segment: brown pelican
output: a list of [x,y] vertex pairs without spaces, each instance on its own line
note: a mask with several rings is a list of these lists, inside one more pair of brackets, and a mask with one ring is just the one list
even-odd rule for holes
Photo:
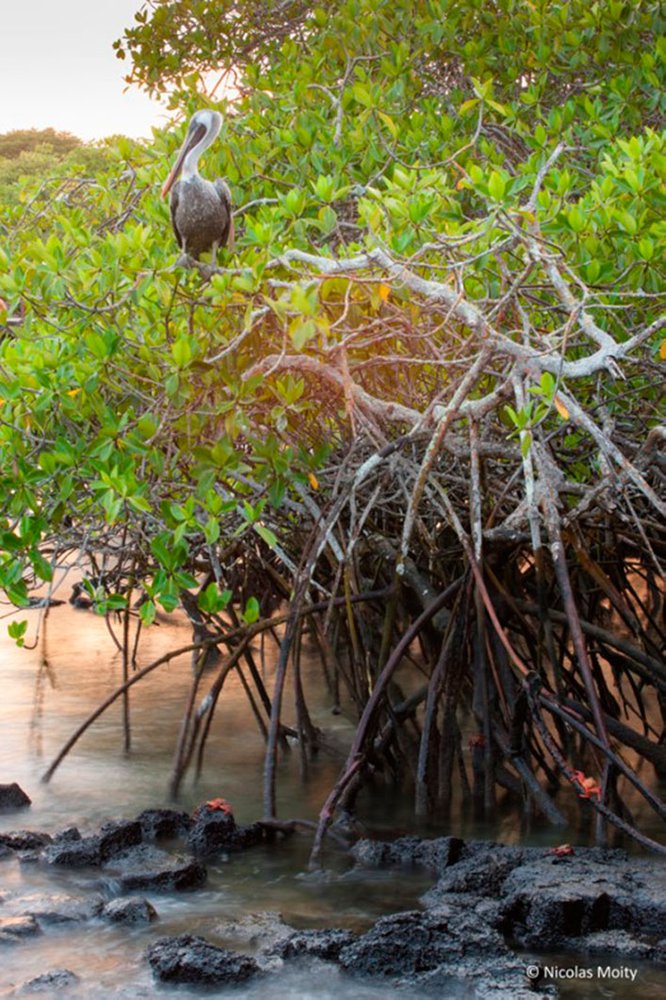
[[[212,250],[214,264],[219,246],[233,245],[233,225],[230,189],[220,177],[213,182],[201,178],[198,172],[198,160],[201,155],[216,139],[221,129],[222,117],[218,112],[206,109],[196,112],[191,119],[186,136],[175,163],[162,188],[162,198],[171,190],[170,206],[172,223],[178,244],[185,254],[198,259],[201,253]],[[181,174],[181,180],[175,183]]]

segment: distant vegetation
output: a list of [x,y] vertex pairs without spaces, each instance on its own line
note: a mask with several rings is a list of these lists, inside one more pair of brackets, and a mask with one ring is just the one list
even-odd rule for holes
[[82,146],[82,140],[68,132],[57,131],[51,127],[44,129],[22,129],[0,134],[0,158],[10,160],[16,160],[22,155],[47,147],[54,157],[60,159],[74,149]]
[[54,176],[92,174],[101,169],[111,161],[107,144],[84,144],[80,138],[68,132],[60,132],[52,128],[14,130],[0,135],[0,201],[6,205],[16,204],[20,201],[19,192],[26,185],[31,186],[34,181]]

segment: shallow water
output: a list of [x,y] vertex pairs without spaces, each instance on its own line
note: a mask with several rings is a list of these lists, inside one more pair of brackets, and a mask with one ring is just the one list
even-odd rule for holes
[[[56,753],[90,711],[121,682],[122,667],[102,620],[90,613],[65,607],[50,612],[46,643],[33,650],[20,650],[3,635],[0,639],[0,782],[18,781],[32,799],[30,810],[0,815],[0,830],[27,828],[53,833],[76,824],[84,834],[110,818],[133,818],[144,808],[174,805],[167,793],[176,737],[192,679],[189,655],[159,668],[133,688],[131,699],[132,745],[129,755],[123,752],[120,701],[110,708],[78,742],[48,785],[39,780]],[[87,925],[51,927],[47,933],[1,949],[0,996],[18,983],[56,967],[67,967],[81,976],[81,985],[66,993],[74,997],[109,996],[199,995],[201,991],[155,985],[142,953],[153,939],[167,934],[198,933],[223,943],[225,921],[261,911],[279,911],[287,922],[299,927],[343,926],[362,930],[382,913],[412,907],[431,880],[421,877],[408,880],[380,872],[361,878],[335,848],[329,853],[325,875],[307,873],[310,837],[294,836],[276,848],[260,847],[208,866],[207,887],[196,892],[149,895],[160,921],[141,929],[118,928],[95,921]],[[221,795],[233,804],[238,822],[253,822],[262,812],[261,774],[264,744],[239,681],[233,676],[227,679],[207,746],[205,766],[199,782],[186,778],[177,806],[189,811],[202,801]],[[339,769],[352,726],[341,716],[333,716],[325,702],[312,712],[315,725],[324,726],[341,748],[337,757],[323,755],[302,781],[297,753],[292,753],[279,766],[279,815],[314,820]],[[320,963],[326,978],[295,963],[269,979],[241,987],[243,997],[283,997],[386,997],[385,989],[349,982],[334,967]],[[0,887],[3,895],[38,893],[88,894],[100,890],[100,872],[50,871],[9,860],[0,862]],[[141,666],[189,641],[189,627],[183,622],[152,629],[141,649]],[[200,691],[203,697],[210,682],[207,678]]]
[[[48,785],[40,782],[41,775],[74,729],[121,681],[121,664],[102,619],[67,606],[50,612],[45,639],[33,650],[20,650],[7,638],[0,622],[0,782],[18,781],[34,801],[29,810],[0,816],[0,830],[27,828],[55,832],[76,824],[84,834],[110,818],[135,817],[142,809],[170,805],[167,790],[178,728],[192,681],[189,655],[161,667],[131,690],[132,749],[123,753],[120,701],[110,708],[78,742]],[[287,923],[300,927],[340,926],[362,931],[383,913],[415,907],[430,878],[391,872],[362,873],[351,871],[342,853],[329,846],[325,873],[307,873],[310,838],[296,835],[276,848],[256,848],[210,865],[206,888],[191,893],[147,894],[160,916],[155,924],[135,929],[110,926],[101,922],[48,928],[48,932],[2,949],[0,996],[8,996],[14,985],[54,968],[68,968],[80,975],[80,984],[64,994],[75,998],[108,997],[200,996],[207,991],[155,984],[142,953],[157,936],[187,932],[225,944],[224,922],[261,911],[279,911]],[[190,812],[201,801],[221,796],[232,802],[238,822],[251,822],[262,814],[261,772],[265,745],[235,674],[227,679],[209,738],[204,770],[198,782],[187,777],[177,806]],[[303,780],[296,751],[279,764],[278,800],[280,817],[314,819],[339,770],[353,726],[343,715],[334,716],[325,693],[316,693],[314,661],[304,677],[314,724],[327,731],[339,754],[322,754]],[[227,991],[232,997],[334,1000],[416,997],[416,993],[350,979],[330,964],[289,963],[269,977]],[[11,860],[0,862],[0,894],[55,893],[87,894],[100,890],[100,872],[48,871]],[[366,815],[371,816],[373,832],[414,830],[410,803],[383,789],[376,789],[365,797]],[[639,985],[604,983],[599,993],[583,982],[563,983],[567,996],[644,997],[666,996],[666,974],[643,966]],[[431,835],[452,833],[514,842],[522,836],[516,811],[498,812],[492,823],[474,823],[458,815],[449,829],[422,829]],[[140,666],[190,641],[189,627],[182,621],[150,629],[140,651]],[[550,845],[576,836],[536,826],[526,839]],[[446,996],[467,996],[465,988],[452,984]],[[38,612],[27,612],[34,629]]]

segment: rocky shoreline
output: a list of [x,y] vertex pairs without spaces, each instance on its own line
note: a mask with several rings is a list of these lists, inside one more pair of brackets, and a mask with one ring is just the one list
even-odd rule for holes
[[[291,927],[276,913],[257,914],[216,926],[217,942],[189,934],[161,937],[144,950],[156,982],[222,987],[272,975],[287,962],[296,960],[334,963],[345,975],[380,982],[395,992],[417,988],[426,995],[462,995],[492,1000],[558,996],[558,983],[533,964],[520,952],[565,954],[587,966],[604,962],[610,978],[619,978],[632,962],[666,963],[666,865],[650,858],[629,858],[623,851],[592,848],[556,849],[511,846],[446,837],[428,840],[407,836],[391,842],[360,840],[350,852],[357,870],[393,869],[400,874],[426,870],[434,882],[420,900],[422,908],[389,914],[358,935],[347,929],[304,930]],[[159,920],[159,892],[197,891],[207,880],[206,860],[227,852],[245,850],[273,835],[260,824],[238,825],[224,800],[214,800],[190,815],[169,809],[147,810],[134,819],[108,823],[86,837],[73,827],[55,836],[24,829],[0,835],[0,865],[16,862],[61,873],[74,868],[92,878],[93,894],[19,895],[0,891],[0,946],[11,946],[57,925],[102,921],[137,926]],[[65,992],[77,978],[69,969],[53,969],[15,988],[15,995]]]

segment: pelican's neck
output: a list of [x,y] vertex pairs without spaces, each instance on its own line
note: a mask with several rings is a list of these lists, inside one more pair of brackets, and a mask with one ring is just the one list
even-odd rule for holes
[[183,165],[181,178],[183,182],[188,182],[199,176],[198,167],[198,162],[201,155],[207,147],[207,141],[208,136],[205,136],[186,156]]
[[200,141],[189,151],[184,160],[182,171],[182,179],[186,182],[190,181],[199,176],[198,169],[198,162],[201,155],[205,151],[212,145],[220,131],[220,122],[214,119],[208,126],[206,132]]

